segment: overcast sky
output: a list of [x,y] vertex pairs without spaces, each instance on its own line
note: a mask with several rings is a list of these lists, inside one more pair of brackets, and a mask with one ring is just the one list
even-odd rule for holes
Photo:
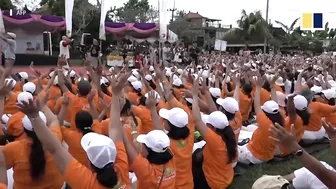
[[[241,10],[245,9],[248,13],[257,10],[261,10],[265,18],[266,8],[266,0],[234,0],[230,1],[218,0],[176,0],[176,9],[194,12],[199,12],[202,16],[222,20],[222,24],[227,25],[232,24],[236,27],[236,21],[240,16]],[[336,28],[336,17],[335,0],[270,0],[269,9],[269,18],[274,24],[274,20],[280,21],[287,25],[290,25],[294,19],[300,17],[303,12],[322,12],[323,16],[324,22],[329,22],[330,27]],[[128,0],[106,0],[110,4],[119,7]],[[158,6],[158,0],[149,0],[150,4],[156,7]],[[174,4],[174,0],[168,0],[168,3],[172,9]],[[95,3],[97,0],[91,0],[89,1]]]

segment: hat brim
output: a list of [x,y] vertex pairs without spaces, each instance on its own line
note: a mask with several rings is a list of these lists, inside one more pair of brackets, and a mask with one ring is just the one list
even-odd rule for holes
[[145,134],[141,134],[137,136],[136,141],[143,144],[146,144],[147,140],[147,135]]
[[164,119],[169,120],[169,110],[164,108],[163,108],[159,110],[159,116]]

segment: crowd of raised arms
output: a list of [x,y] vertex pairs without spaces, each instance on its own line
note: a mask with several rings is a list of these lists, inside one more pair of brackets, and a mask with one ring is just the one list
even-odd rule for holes
[[311,58],[301,56],[261,55],[240,56],[204,54],[195,62],[183,68],[175,65],[165,67],[163,63],[152,62],[144,60],[139,69],[131,69],[127,66],[106,68],[101,63],[95,68],[90,63],[90,54],[82,71],[76,71],[63,67],[66,63],[65,57],[60,56],[56,67],[47,73],[42,73],[31,65],[31,75],[26,72],[12,73],[12,67],[0,67],[0,117],[3,125],[0,131],[0,189],[12,188],[19,189],[58,189],[62,188],[83,189],[127,189],[131,188],[146,189],[221,189],[229,187],[234,178],[234,169],[237,164],[257,164],[266,163],[276,157],[294,156],[301,162],[303,167],[288,175],[263,176],[254,183],[253,189],[277,188],[279,183],[285,187],[290,184],[296,188],[308,189],[317,184],[325,188],[336,188],[336,172],[331,166],[318,160],[305,151],[298,143],[303,140],[314,142],[326,137],[330,142],[332,150],[336,151],[336,109],[335,105],[336,91],[336,60],[325,54]]

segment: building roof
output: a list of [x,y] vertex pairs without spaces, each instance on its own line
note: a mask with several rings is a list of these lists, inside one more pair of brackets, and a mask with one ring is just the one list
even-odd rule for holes
[[193,19],[202,18],[206,18],[204,17],[197,12],[197,13],[190,12],[186,15],[187,19]]

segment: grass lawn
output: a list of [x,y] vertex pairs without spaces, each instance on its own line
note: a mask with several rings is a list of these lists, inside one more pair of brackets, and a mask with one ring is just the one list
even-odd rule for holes
[[[262,176],[266,174],[269,175],[285,175],[290,173],[297,169],[302,167],[302,166],[295,158],[290,160],[271,164],[272,163],[267,163],[260,165],[256,165],[249,167],[248,171],[244,174],[241,176],[236,176],[232,184],[229,188],[230,189],[250,189],[255,181]],[[324,161],[332,165],[334,165],[335,161],[335,157],[330,148],[326,149],[318,152],[314,154],[311,154],[321,161]]]

